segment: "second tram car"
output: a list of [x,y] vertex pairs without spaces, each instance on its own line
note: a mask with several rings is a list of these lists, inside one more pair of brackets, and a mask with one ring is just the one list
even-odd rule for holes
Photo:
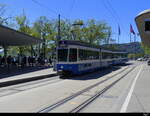
[[109,67],[109,66],[118,64],[123,63],[125,63],[127,60],[127,53],[125,52],[118,52],[104,49],[104,48],[92,46],[88,44],[77,41],[70,41],[64,40],[66,41],[60,41],[57,50],[57,60],[56,67],[58,74],[63,75],[75,75],[82,74],[87,72],[91,72],[98,69],[105,67]]

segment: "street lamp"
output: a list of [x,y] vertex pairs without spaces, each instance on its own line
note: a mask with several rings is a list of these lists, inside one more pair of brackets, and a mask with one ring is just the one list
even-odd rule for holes
[[[75,26],[80,26],[84,25],[83,22],[80,22],[72,24],[73,28]],[[73,32],[76,30],[71,30],[71,32],[74,38],[75,41],[76,38],[76,34]]]

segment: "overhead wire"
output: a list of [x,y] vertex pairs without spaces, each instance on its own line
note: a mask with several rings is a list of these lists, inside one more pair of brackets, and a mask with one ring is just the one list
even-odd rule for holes
[[[111,10],[108,6],[105,1],[101,0],[102,5],[103,4],[104,7],[110,15],[110,17],[112,17],[112,18],[110,18],[112,20],[113,24],[116,24],[118,26],[119,25],[119,22],[116,19],[112,11]],[[116,35],[116,33],[115,32],[113,32],[113,35]],[[115,37],[115,38],[117,38]],[[116,40],[116,39],[115,40]]]
[[36,0],[32,0],[33,2],[41,7],[42,7],[54,14],[58,16],[60,14],[62,18],[67,19],[65,16],[59,13],[54,10],[49,8],[45,5],[41,3]]
[[69,12],[69,17],[70,17],[74,8],[76,1],[77,0],[73,0],[72,4],[69,11],[70,13]]
[[[118,27],[118,25],[122,27],[124,31],[125,33],[126,31],[124,30],[124,26],[118,22],[121,22],[121,20],[115,9],[114,9],[109,0],[105,0],[105,1],[102,0],[102,2],[105,8],[110,14],[113,20],[113,23],[117,25]],[[41,7],[45,8],[47,10],[56,15],[60,14],[58,13],[54,10],[49,8],[43,4],[39,2],[36,0],[32,0],[33,2]],[[74,6],[76,2],[76,0],[73,0],[73,1],[70,8],[69,13],[70,11],[69,16],[70,17],[73,10]],[[65,19],[69,19],[67,18],[65,18],[67,17],[61,14],[61,17]],[[107,5],[106,3],[107,1]]]
[[115,16],[108,6],[105,2],[106,1],[101,0],[103,5],[110,15],[115,23],[116,24],[118,24],[118,21],[116,22]]
[[122,24],[121,18],[119,16],[117,12],[112,5],[109,0],[106,0],[107,3],[112,10],[112,12],[116,15],[113,15],[117,18],[114,18],[120,22],[120,26],[123,28],[124,32],[128,33],[127,34],[129,33],[125,31],[127,30],[125,30],[123,25]]
[[123,24],[122,26],[121,20],[118,14],[111,4],[109,0],[105,0],[105,1],[102,0],[102,2],[105,8],[109,13],[114,21],[113,22],[117,25],[121,27],[128,36],[130,34],[125,30]]

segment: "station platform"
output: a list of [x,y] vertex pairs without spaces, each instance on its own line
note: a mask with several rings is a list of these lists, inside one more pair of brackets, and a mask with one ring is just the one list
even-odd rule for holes
[[[30,85],[29,86],[12,88],[11,87],[3,90],[3,87],[1,90],[2,95],[6,95],[7,96],[0,97],[0,112],[25,112],[23,113],[32,112],[38,112],[45,108],[46,108],[71,95],[85,89],[86,88],[96,83],[104,80],[108,77],[110,77],[115,74],[117,74],[114,79],[119,78],[125,74],[131,69],[133,68],[133,70],[129,73],[111,88],[105,92],[100,96],[89,104],[86,108],[81,111],[83,113],[139,113],[145,113],[145,116],[147,116],[146,113],[150,111],[150,92],[149,90],[150,86],[149,81],[150,83],[150,66],[147,65],[147,62],[129,62],[132,64],[128,66],[130,67],[122,67],[118,70],[112,72],[107,75],[100,76],[100,75],[95,73],[95,75],[91,74],[92,75],[85,75],[84,78],[68,79],[54,83],[48,84],[44,84],[44,86],[37,87],[35,88],[27,89]],[[71,101],[68,101],[68,103],[63,105],[57,109],[58,113],[69,112],[71,108],[75,107],[79,105],[86,99],[94,95],[103,88],[103,87],[108,86],[108,81],[112,81],[113,82],[114,80],[107,80],[106,83],[103,83],[92,90],[88,91],[77,97]],[[129,68],[124,72],[123,72],[118,75],[120,71],[126,69],[124,68]],[[45,69],[45,71],[48,71],[53,69]],[[42,69],[39,73],[40,73],[44,74]],[[56,113],[56,109],[55,111],[52,113]],[[101,77],[102,78],[97,78],[97,77]]]
[[28,68],[19,70],[18,69],[13,72],[11,71],[10,73],[9,70],[7,74],[5,73],[0,74],[0,87],[4,87],[17,84],[31,81],[42,79],[54,76],[58,75],[57,74],[55,71],[54,72],[52,67],[32,67]]
[[147,65],[147,63],[144,63],[142,67],[141,66],[141,71],[138,78],[137,79],[135,85],[135,87],[132,94],[127,110],[127,112],[137,112],[146,113],[150,112],[150,90],[149,92],[150,86],[150,66]]

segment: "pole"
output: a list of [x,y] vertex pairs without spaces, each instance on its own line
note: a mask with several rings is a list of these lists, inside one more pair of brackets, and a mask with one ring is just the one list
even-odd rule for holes
[[120,42],[120,37],[121,33],[120,26],[118,24],[118,46]]
[[60,25],[61,25],[60,22],[61,24],[60,19],[60,13],[58,16],[58,35],[57,42],[57,46],[58,48],[58,43],[61,39],[61,35],[60,32],[61,34],[60,30],[61,32]]
[[54,70],[58,69],[57,68],[56,64],[57,61],[58,63],[58,52],[59,42],[61,39],[61,27],[60,29],[61,25],[61,20],[60,19],[61,15],[59,13],[58,18],[58,34],[56,44],[56,62],[55,61],[54,64]]
[[136,33],[134,37],[134,42],[136,42]]
[[[135,49],[135,56],[136,56],[136,52],[137,54],[136,49],[136,35],[135,33],[134,37]],[[136,61],[136,57],[135,58]]]
[[120,42],[120,35],[118,33],[118,46]]
[[132,42],[131,33],[130,31],[130,44]]
[[30,48],[31,46],[31,56],[33,56],[33,46],[31,44]]
[[41,37],[43,41],[42,46],[42,56],[45,60],[46,56],[46,44],[45,33],[43,33],[42,32]]

